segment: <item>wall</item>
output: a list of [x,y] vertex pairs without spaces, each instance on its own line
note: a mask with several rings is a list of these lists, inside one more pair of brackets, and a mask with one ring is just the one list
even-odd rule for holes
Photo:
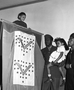
[[57,37],[62,37],[66,39],[67,41],[69,37],[69,36],[73,31],[74,33],[74,0],[49,0],[47,1],[34,4],[27,5],[13,8],[2,10],[0,12],[0,18],[3,18],[4,19],[12,22],[17,19],[17,17],[18,13],[22,11],[26,12],[27,16],[26,21],[25,21],[28,25],[28,27],[33,28],[31,29],[36,30],[45,34],[48,33],[54,36],[54,38]]

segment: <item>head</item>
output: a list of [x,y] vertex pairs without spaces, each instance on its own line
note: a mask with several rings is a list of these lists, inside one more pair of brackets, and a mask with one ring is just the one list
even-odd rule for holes
[[68,42],[68,46],[72,48],[74,48],[74,33],[72,33],[69,38]]
[[18,14],[18,18],[20,21],[24,21],[26,17],[26,14],[23,12],[22,12]]
[[53,41],[55,41],[57,47],[64,46],[67,51],[69,49],[67,44],[65,40],[62,38],[57,38]]
[[61,38],[57,38],[53,41],[55,42],[57,47],[59,47],[63,45],[65,43],[63,43]]
[[53,41],[53,37],[51,35],[47,34],[43,37],[45,37],[45,43],[46,47],[50,47],[51,46]]

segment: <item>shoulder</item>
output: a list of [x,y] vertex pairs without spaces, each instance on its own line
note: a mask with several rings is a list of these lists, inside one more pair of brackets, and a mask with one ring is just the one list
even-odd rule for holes
[[52,48],[52,51],[56,51],[57,49],[57,47],[56,46],[52,46],[51,50]]
[[12,22],[16,24],[27,28],[27,24],[24,22],[18,20],[14,20],[16,21]]
[[53,46],[51,47],[56,49],[58,47],[55,46]]
[[12,22],[14,23],[19,22],[19,20],[15,20],[15,21]]
[[52,48],[50,50],[50,54],[53,52],[57,50],[58,49],[54,46],[52,46]]
[[40,51],[44,54],[48,53],[49,52],[47,48],[46,47],[44,48]]
[[43,51],[41,52],[46,51],[46,47],[40,50]]

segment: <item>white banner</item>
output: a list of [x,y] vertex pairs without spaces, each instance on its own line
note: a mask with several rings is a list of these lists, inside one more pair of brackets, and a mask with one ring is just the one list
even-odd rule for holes
[[22,32],[20,31],[15,31],[14,38],[14,51],[13,66],[13,84],[16,84],[30,86],[34,86],[35,82],[35,73],[34,58],[34,54],[35,40],[35,36],[34,35],[30,35]]

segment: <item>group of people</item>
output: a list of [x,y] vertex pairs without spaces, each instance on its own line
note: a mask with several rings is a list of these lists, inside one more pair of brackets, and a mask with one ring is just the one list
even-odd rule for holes
[[[60,80],[62,76],[62,81],[64,84],[64,90],[74,90],[74,59],[73,61],[74,57],[74,33],[72,33],[69,38],[68,43],[67,45],[66,41],[62,38],[60,38],[60,37],[53,40],[53,37],[51,35],[47,34],[43,37],[45,37],[45,43],[46,47],[41,50],[45,61],[43,73],[42,82],[41,90],[59,90],[60,86]],[[66,76],[64,73],[62,67],[63,67],[63,65],[66,70]],[[53,41],[55,42],[56,46],[53,46]]]
[[[60,37],[53,40],[53,37],[51,35],[47,34],[44,37],[45,39],[45,43],[46,47],[41,50],[42,54],[44,58],[45,62],[44,66],[42,79],[41,90],[59,90],[60,86],[60,80],[62,76],[62,82],[64,82],[64,90],[74,90],[74,33],[72,33],[69,38],[68,43],[67,45],[66,41],[62,38],[60,38]],[[24,27],[27,28],[27,24],[24,21],[26,17],[26,14],[24,12],[20,12],[22,13],[19,13],[17,18],[19,19],[17,20],[16,20],[12,23],[15,23],[16,24]],[[63,65],[66,71],[66,76],[64,73],[62,67],[63,67]],[[55,46],[52,44],[54,40],[55,44],[57,45]],[[0,57],[1,59],[2,57],[2,56]]]
[[[74,90],[74,33],[72,33],[69,38],[68,43],[67,45],[66,41],[62,38],[57,38],[53,40],[53,37],[51,35],[47,34],[43,37],[45,37],[45,43],[46,47],[41,50],[45,61],[43,73],[42,79],[42,83],[41,90],[59,90],[60,84],[60,80],[62,76],[62,85],[64,82],[64,90]],[[16,20],[12,23],[15,23],[16,24],[27,28],[27,24],[24,22],[26,17],[26,13],[22,12],[20,13],[19,13],[17,18],[19,19],[17,20]],[[64,67],[66,71],[66,76],[65,73],[63,71],[62,67]],[[55,46],[52,44],[54,40],[55,44],[57,45]]]

